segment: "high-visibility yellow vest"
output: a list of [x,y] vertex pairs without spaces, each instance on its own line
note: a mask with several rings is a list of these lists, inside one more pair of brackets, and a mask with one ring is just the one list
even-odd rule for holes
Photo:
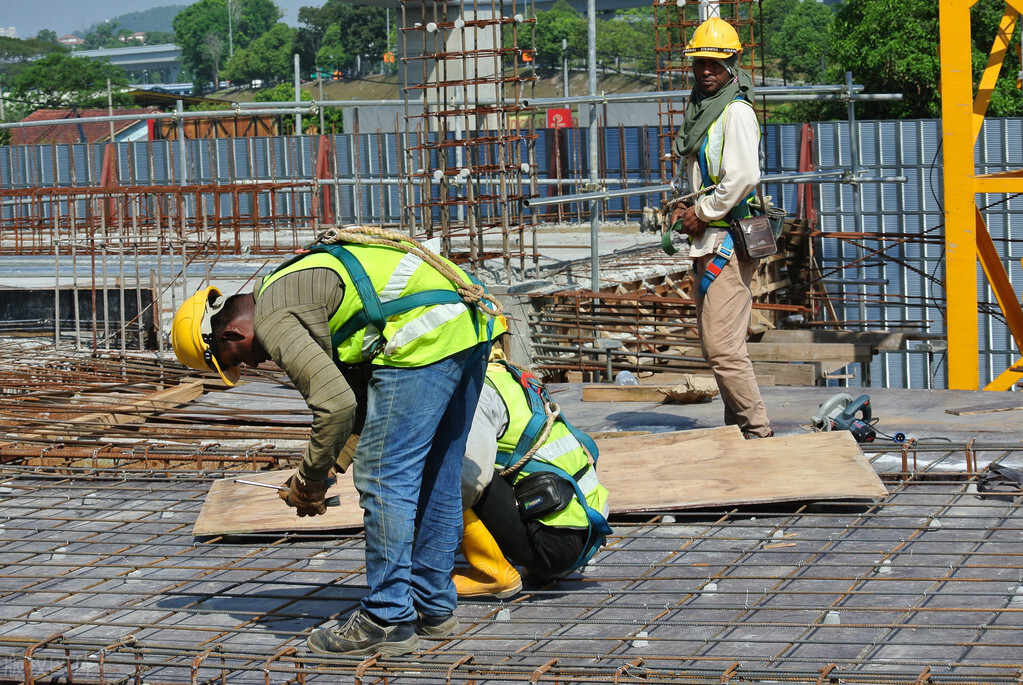
[[[264,279],[260,287],[260,294],[280,277],[302,269],[327,268],[337,272],[345,286],[342,302],[328,323],[341,362],[355,364],[370,361],[374,364],[395,367],[415,367],[428,365],[487,340],[487,315],[473,305],[468,305],[456,298],[454,286],[446,277],[417,256],[386,245],[345,244],[344,248],[358,261],[382,304],[410,295],[436,293],[450,301],[439,304],[427,304],[387,317],[383,331],[371,323],[336,341],[337,335],[348,322],[363,311],[364,305],[352,276],[339,258],[319,247],[284,264]],[[467,284],[471,283],[469,277],[456,268]]]
[[[532,457],[558,467],[574,477],[589,506],[607,518],[608,512],[607,500],[609,492],[598,482],[595,468],[591,465],[586,452],[576,438],[561,420],[556,420],[552,426],[548,437]],[[519,439],[533,415],[531,408],[524,395],[525,390],[504,365],[491,363],[488,368],[485,381],[498,392],[506,408],[509,421],[506,429],[498,440],[498,451],[509,454],[514,452]],[[574,497],[570,504],[563,510],[539,519],[543,523],[550,526],[586,529],[589,521],[579,501]],[[529,462],[516,476],[516,481],[530,473]]]
[[[739,103],[752,108],[752,104],[738,96],[730,102],[715,121],[709,127],[697,152],[699,166],[701,173],[701,188],[718,183],[721,177],[721,166],[724,144],[724,121],[729,108]],[[743,218],[751,215],[747,205],[754,196],[752,192],[741,204],[741,210],[733,212],[721,219],[709,222],[708,226],[723,227],[729,226],[729,218]],[[760,163],[757,158],[750,163]]]

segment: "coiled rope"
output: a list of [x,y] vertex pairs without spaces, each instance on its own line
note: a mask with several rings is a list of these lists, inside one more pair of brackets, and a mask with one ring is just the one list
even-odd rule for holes
[[718,184],[714,184],[688,194],[674,196],[667,200],[660,210],[663,219],[669,218],[671,213],[678,204],[682,203],[686,203],[704,193],[714,190]]
[[389,246],[417,256],[434,268],[449,280],[462,300],[467,304],[476,306],[482,311],[492,317],[496,317],[503,313],[502,305],[479,284],[465,281],[461,271],[411,237],[375,226],[355,225],[343,227],[330,226],[318,236],[316,243],[331,244],[342,242],[347,243],[370,244]]

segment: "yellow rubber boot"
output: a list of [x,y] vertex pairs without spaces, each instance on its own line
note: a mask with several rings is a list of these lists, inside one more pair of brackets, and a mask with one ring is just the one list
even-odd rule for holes
[[473,597],[486,596],[503,599],[517,594],[522,586],[520,574],[506,559],[494,539],[485,526],[472,511],[468,510],[463,513],[464,529],[461,550],[471,567],[467,569],[457,569],[451,574],[459,597]]

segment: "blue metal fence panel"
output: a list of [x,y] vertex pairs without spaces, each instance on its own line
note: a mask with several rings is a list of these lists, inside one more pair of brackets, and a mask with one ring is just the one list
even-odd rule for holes
[[[856,192],[851,184],[832,182],[812,185],[821,230],[826,233],[861,233],[841,240],[829,238],[819,241],[817,257],[839,317],[855,327],[865,319],[935,334],[943,333],[943,225],[940,120],[857,121],[859,155],[855,165],[867,176],[905,176],[906,183],[860,183]],[[467,146],[468,156],[460,157],[456,145],[436,150],[436,134],[430,134],[431,148],[424,154],[417,150],[417,133],[333,134],[331,171],[340,182],[331,189],[336,220],[343,223],[397,223],[409,203],[419,203],[422,191],[439,198],[438,184],[423,185],[418,178],[443,166],[450,169],[530,160],[538,179],[552,179],[560,163],[562,178],[571,181],[562,192],[577,193],[589,177],[589,130],[573,128],[558,132],[540,130],[535,141]],[[187,183],[295,182],[315,178],[318,140],[314,135],[185,141]],[[0,188],[9,190],[99,184],[105,145],[72,145],[0,148]],[[661,164],[678,165],[670,155],[671,136],[660,136],[657,126],[606,128],[600,143],[601,172],[612,187],[660,184]],[[118,145],[118,179],[126,185],[168,185],[180,181],[179,141],[159,140]],[[1023,233],[1023,197],[990,194],[977,197],[1012,284],[1023,283],[1019,238]],[[942,387],[945,372],[943,355],[909,350],[881,355],[870,365],[873,381],[906,387]],[[1023,119],[987,119],[974,154],[978,172],[989,173],[1023,166]],[[311,217],[312,188],[293,192],[223,195],[217,208],[208,197],[205,213],[271,216],[291,213]],[[820,122],[813,125],[817,170],[853,167],[853,147],[847,122]],[[800,124],[771,124],[764,128],[765,173],[798,171]],[[1015,361],[1015,344],[1002,322],[985,314],[981,331],[983,383]],[[606,211],[635,220],[644,204],[660,205],[662,194],[611,200]],[[764,190],[794,214],[798,185],[771,183]],[[561,207],[561,218],[588,220],[588,202]],[[493,207],[483,203],[480,220],[493,223],[500,218]],[[523,212],[529,221],[556,213],[555,207]],[[978,266],[982,301],[996,302]],[[19,210],[14,202],[0,205],[0,216],[11,220]],[[451,182],[449,192],[464,198],[467,186]],[[435,208],[428,219],[437,224],[446,209]],[[420,176],[410,184],[389,183],[411,174]],[[203,210],[186,203],[184,208],[191,216]],[[540,185],[538,195],[548,197],[551,186]],[[494,189],[477,184],[477,195]],[[280,206],[269,206],[275,196]]]

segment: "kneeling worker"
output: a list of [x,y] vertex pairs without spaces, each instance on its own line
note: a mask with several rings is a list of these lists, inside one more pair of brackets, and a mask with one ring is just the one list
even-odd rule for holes
[[479,300],[490,298],[457,267],[397,234],[367,228],[330,231],[320,243],[275,269],[252,292],[224,298],[216,287],[204,288],[181,306],[174,319],[171,341],[178,359],[191,368],[216,370],[229,386],[238,381],[238,364],[257,365],[271,357],[299,389],[313,414],[310,437],[301,466],[280,495],[301,516],[324,514],[328,475],[353,428],[357,403],[352,388],[355,376],[368,375],[364,424],[354,457],[354,481],[364,511],[367,594],[343,628],[314,630],[306,645],[316,653],[355,655],[408,653],[418,646],[418,635],[438,636],[455,629],[456,591],[450,576],[461,537],[460,471],[468,432],[485,373],[490,313],[496,311]]
[[[466,446],[462,470],[462,496],[465,513],[462,552],[471,567],[464,572],[456,569],[454,579],[459,597],[486,596],[500,598],[512,596],[522,588],[520,574],[506,559],[525,567],[528,577],[551,578],[585,565],[611,532],[606,520],[608,491],[598,482],[596,474],[597,449],[592,440],[561,417],[538,378],[507,363],[501,349],[495,345]],[[498,335],[507,329],[502,317],[498,317]]]

